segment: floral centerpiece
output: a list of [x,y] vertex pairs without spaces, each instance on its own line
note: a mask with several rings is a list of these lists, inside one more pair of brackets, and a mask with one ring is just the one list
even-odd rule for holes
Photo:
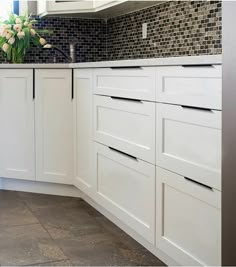
[[13,63],[21,63],[24,61],[24,57],[29,50],[32,44],[41,47],[50,48],[51,44],[47,44],[47,41],[40,34],[47,34],[51,33],[47,30],[38,30],[34,29],[34,26],[37,22],[37,20],[33,19],[27,14],[24,16],[18,16],[10,12],[8,19],[0,22],[0,48],[5,56],[6,56],[7,60]]

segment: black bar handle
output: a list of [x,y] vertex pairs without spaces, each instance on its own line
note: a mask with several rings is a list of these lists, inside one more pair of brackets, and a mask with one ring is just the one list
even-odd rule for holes
[[131,158],[132,159],[133,159],[137,161],[138,159],[135,157],[131,155],[116,149],[112,148],[113,147],[108,147],[109,149],[116,152]]
[[74,98],[74,69],[72,69],[72,83],[71,96],[72,101]]
[[212,112],[212,109],[208,108],[198,107],[183,105],[181,105],[182,108],[190,109],[199,110],[210,112]]
[[116,100],[120,100],[129,101],[142,103],[142,100],[136,99],[127,98],[121,97],[110,96],[110,98]]
[[141,69],[141,66],[116,66],[118,67],[114,66],[116,67],[111,67],[109,68],[113,70],[126,69]]
[[33,69],[33,102],[35,99],[35,81],[36,83],[35,76],[35,69]]
[[194,183],[205,188],[210,190],[213,191],[213,188],[209,186],[194,180],[187,177],[185,177],[183,178],[192,183]]
[[214,66],[211,64],[187,64],[189,65],[185,64],[187,65],[182,65],[182,67],[187,68],[191,68],[202,67],[211,68]]

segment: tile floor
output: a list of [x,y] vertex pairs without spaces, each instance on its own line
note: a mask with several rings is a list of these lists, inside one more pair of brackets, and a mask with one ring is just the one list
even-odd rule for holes
[[0,266],[13,266],[26,265],[49,266],[164,266],[162,262],[112,223],[102,215],[81,199],[75,198],[56,196],[0,190]]

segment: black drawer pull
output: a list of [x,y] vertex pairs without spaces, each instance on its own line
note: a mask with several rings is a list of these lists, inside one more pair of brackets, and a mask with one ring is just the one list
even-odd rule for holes
[[74,97],[74,69],[72,69],[72,81],[71,94],[71,98],[73,101]]
[[182,67],[187,68],[191,68],[202,67],[205,68],[203,67],[207,68],[211,68],[214,66],[211,64],[191,64],[187,65],[182,65]]
[[142,103],[142,101],[137,99],[132,99],[128,98],[118,97],[111,96],[110,98],[116,100],[120,100],[129,101]]
[[209,186],[199,182],[191,179],[187,177],[184,177],[186,180],[192,183],[194,183],[205,188],[210,190],[213,191],[213,188]]
[[121,69],[119,70],[126,69],[141,69],[141,67],[139,66],[118,66],[116,67],[110,67],[110,69],[114,70],[118,70]]
[[182,108],[190,109],[199,110],[210,112],[212,112],[212,109],[208,108],[196,107],[184,105],[181,105]]
[[35,82],[36,84],[35,77],[35,69],[33,69],[33,102],[35,99]]
[[126,153],[119,150],[115,149],[111,147],[108,147],[109,149],[115,152],[119,153],[123,155],[131,158],[132,159],[137,160],[135,161],[139,160],[135,157]]
[[109,68],[113,70],[117,70],[122,69],[120,70],[125,69],[141,69],[141,67],[139,66],[118,66],[116,67],[111,67]]

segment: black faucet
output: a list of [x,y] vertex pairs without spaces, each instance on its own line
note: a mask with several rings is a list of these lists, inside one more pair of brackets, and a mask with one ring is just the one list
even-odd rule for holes
[[68,55],[62,50],[56,46],[53,45],[49,47],[44,47],[44,49],[51,49],[53,53],[53,63],[57,63],[56,51],[60,53],[69,63],[74,63],[76,62],[75,45],[76,44],[70,44],[70,56]]

